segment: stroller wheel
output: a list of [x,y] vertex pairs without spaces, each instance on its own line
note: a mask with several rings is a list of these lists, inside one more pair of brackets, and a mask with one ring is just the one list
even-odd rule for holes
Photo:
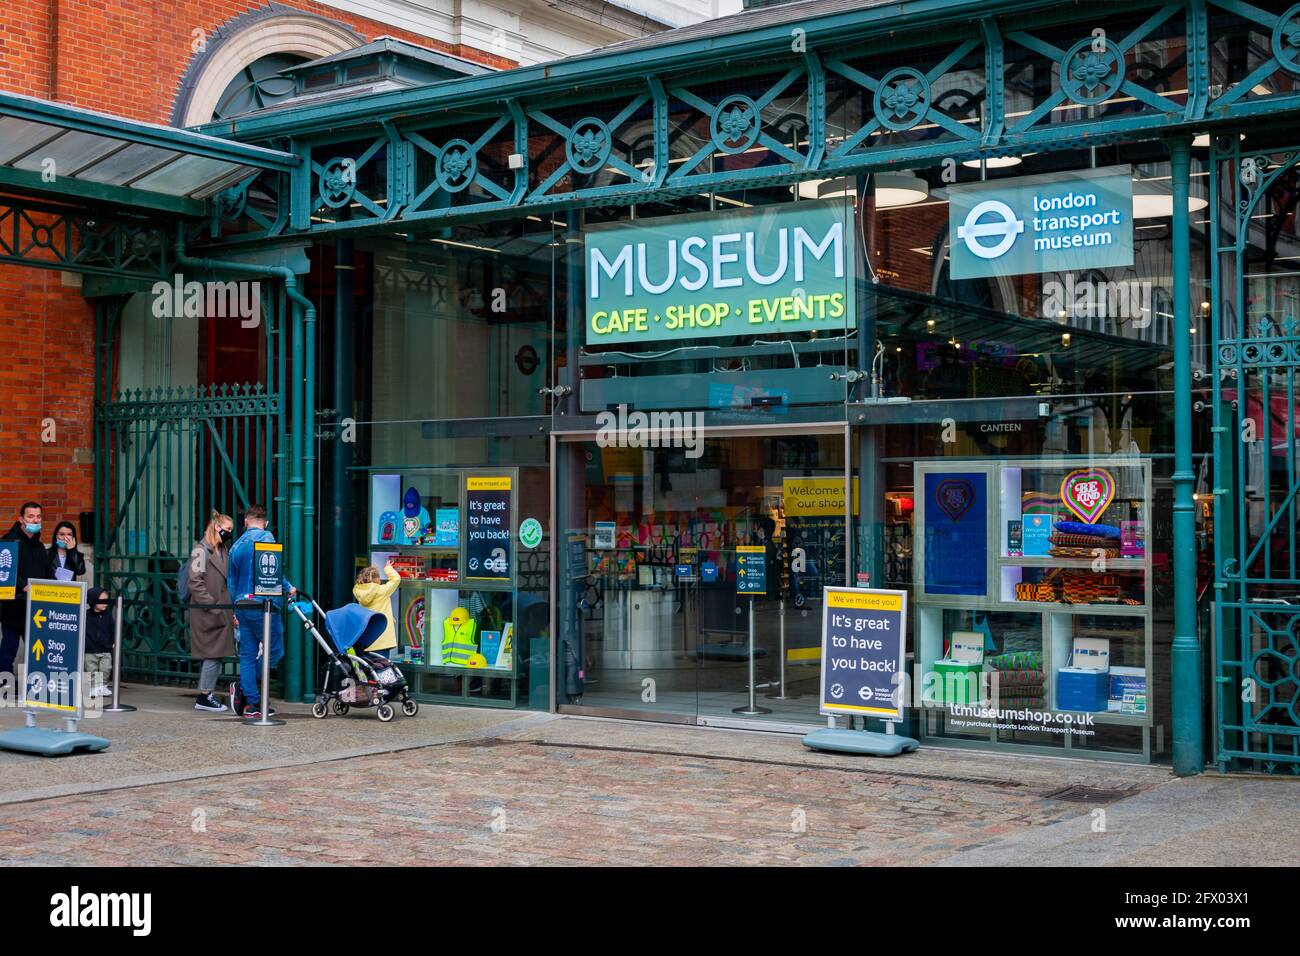
[[324,718],[327,716],[328,710],[326,702],[318,699],[312,706],[312,716],[318,719]]
[[412,717],[418,713],[419,709],[419,705],[416,700],[408,698],[402,702],[402,711],[405,716]]
[[333,710],[336,715],[342,716],[347,714],[349,710],[349,704],[337,699],[333,703]]
[[377,710],[378,719],[382,722],[388,722],[394,719],[395,712],[391,705],[386,703],[380,705]]

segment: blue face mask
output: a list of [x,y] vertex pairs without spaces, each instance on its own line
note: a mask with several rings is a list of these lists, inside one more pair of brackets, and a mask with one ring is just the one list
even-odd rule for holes
[[57,547],[61,549],[67,549],[71,546],[68,543],[62,540],[57,540],[56,543]]
[[32,534],[37,534],[41,531],[42,525],[39,523],[28,523],[24,526],[27,533]]

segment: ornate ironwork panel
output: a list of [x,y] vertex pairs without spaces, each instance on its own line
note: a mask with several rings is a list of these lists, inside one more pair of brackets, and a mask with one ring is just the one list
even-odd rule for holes
[[1216,288],[1213,353],[1215,589],[1216,593],[1215,702],[1218,763],[1225,768],[1300,773],[1300,568],[1296,550],[1300,532],[1300,419],[1297,408],[1300,355],[1300,228],[1295,217],[1300,201],[1300,153],[1290,149],[1246,152],[1237,137],[1221,137],[1216,144],[1213,181]]
[[75,210],[0,197],[0,262],[72,272],[154,280],[171,274],[170,226],[160,221],[138,221],[94,213],[82,208]]

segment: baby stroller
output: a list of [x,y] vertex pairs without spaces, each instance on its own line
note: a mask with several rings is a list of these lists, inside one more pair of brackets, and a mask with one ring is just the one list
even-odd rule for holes
[[[419,712],[418,702],[410,697],[408,684],[400,668],[381,655],[367,652],[367,648],[384,633],[386,622],[384,616],[354,603],[326,612],[313,600],[304,596],[302,600],[291,602],[290,606],[327,655],[329,662],[312,710],[313,717],[324,718],[332,710],[335,715],[346,715],[352,707],[376,707],[380,722],[390,722],[396,714],[391,700],[399,701],[404,716],[414,716]],[[328,640],[315,625],[314,613],[323,617]]]

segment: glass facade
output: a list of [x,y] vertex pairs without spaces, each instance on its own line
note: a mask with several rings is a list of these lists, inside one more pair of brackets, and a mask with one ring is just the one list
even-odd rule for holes
[[[399,239],[363,239],[343,250],[355,268],[345,297],[321,284],[322,337],[342,334],[357,356],[347,375],[358,430],[344,469],[322,474],[326,499],[340,482],[365,522],[346,529],[357,567],[398,556],[405,576],[396,608],[418,636],[399,651],[428,698],[699,723],[802,729],[819,725],[823,588],[869,586],[909,592],[908,729],[931,741],[1153,758],[1163,752],[1170,720],[1172,392],[1172,204],[1167,151],[1158,143],[1111,145],[750,190],[498,220]],[[1014,193],[1045,203],[1022,227],[1036,236],[1090,231],[1063,217],[1094,214],[1119,248],[1042,247],[1043,270],[1009,274],[953,254],[972,245],[955,208]],[[469,478],[510,475],[509,580],[468,585]],[[823,214],[840,224],[845,266],[824,288],[763,292],[774,256],[792,269],[798,252],[816,286],[813,227]],[[464,607],[479,634],[513,634],[513,657],[481,674],[462,674],[440,651],[445,620]],[[1190,173],[1194,302],[1209,302],[1208,164],[1197,158]],[[639,316],[657,285],[685,289],[697,263],[702,284],[733,273],[738,291],[681,299],[690,307]],[[741,585],[742,554],[762,555],[765,582],[758,594]],[[637,257],[654,237],[671,237],[680,259]],[[1200,519],[1210,521],[1206,455],[1198,453]],[[634,293],[619,309],[591,310],[602,289]],[[456,519],[460,540],[438,543],[439,515]],[[343,598],[356,567],[335,565],[333,588]],[[941,686],[949,674],[978,674],[970,691]],[[1103,489],[1085,517],[1067,498]],[[1094,189],[1114,210],[1071,205]],[[1080,663],[1095,651],[1107,662],[1103,679]],[[324,275],[341,249],[316,249]],[[616,260],[621,235],[633,237],[626,262]],[[419,530],[403,537],[403,520],[424,515]],[[718,308],[738,317],[719,335]],[[326,442],[323,463],[345,453]],[[586,252],[612,240],[600,261]]]

